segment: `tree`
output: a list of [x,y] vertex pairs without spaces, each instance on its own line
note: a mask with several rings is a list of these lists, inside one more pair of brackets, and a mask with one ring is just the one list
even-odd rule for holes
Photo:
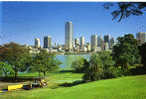
[[113,72],[112,74],[111,67],[112,69],[115,63],[112,58],[111,52],[105,51],[103,51],[99,53],[99,57],[102,63],[103,67],[103,78],[112,78],[113,76]]
[[26,63],[29,61],[30,53],[29,55],[29,50],[24,46],[20,45],[16,43],[10,42],[12,43],[5,44],[2,46],[0,46],[0,61],[6,62],[7,63],[11,65],[15,73],[15,80],[17,76],[18,75],[18,71],[20,71],[26,67]]
[[0,70],[3,75],[4,73],[5,78],[6,77],[9,75],[14,74],[14,70],[13,70],[12,66],[4,62],[0,62]]
[[82,57],[77,58],[74,62],[73,60],[71,67],[76,71],[74,72],[83,73],[84,72],[87,65],[89,65],[88,61]]
[[48,53],[46,50],[41,50],[40,53],[39,53],[33,57],[32,66],[32,68],[33,70],[38,72],[40,77],[40,73],[43,73],[44,77],[46,74],[46,72],[52,71],[58,68],[58,64],[59,65],[62,63],[60,61],[56,59],[55,55],[53,54]]
[[141,63],[143,64],[145,69],[146,69],[146,52],[145,54],[146,48],[146,43],[145,43],[140,46],[139,47],[141,59]]
[[116,7],[114,8],[118,8],[116,10],[112,11],[111,15],[113,16],[113,20],[117,18],[119,18],[118,21],[119,22],[123,19],[128,17],[132,15],[137,16],[143,15],[144,11],[146,11],[146,3],[144,2],[120,2],[118,3],[105,3],[104,6],[107,10],[108,9],[114,6]]
[[113,48],[112,54],[113,58],[116,63],[116,66],[122,66],[122,69],[128,69],[128,66],[131,65],[138,63],[140,63],[140,59],[138,47],[138,43],[137,41],[132,34],[127,34],[125,35],[123,36],[125,37],[118,37],[118,41],[117,43]]
[[103,70],[102,66],[103,68],[102,62],[99,57],[98,54],[92,54],[90,58],[89,65],[86,70],[84,75],[83,78],[85,81],[95,81],[101,79],[103,71]]

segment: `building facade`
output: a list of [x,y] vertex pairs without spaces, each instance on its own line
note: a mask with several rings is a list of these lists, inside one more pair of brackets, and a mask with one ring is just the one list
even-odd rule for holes
[[114,45],[115,42],[113,36],[110,40],[109,45],[110,50]]
[[44,39],[44,48],[52,49],[51,48],[51,37],[49,36],[45,36]]
[[97,47],[97,35],[92,35],[91,38],[91,51],[96,51]]
[[40,39],[39,38],[35,38],[35,48],[40,48],[41,47],[40,44]]
[[146,32],[139,32],[136,34],[136,38],[140,44],[142,44],[146,42]]
[[109,43],[109,38],[110,40],[109,36],[110,35],[104,35],[104,42]]
[[80,45],[79,38],[75,38],[75,47]]
[[81,49],[84,48],[85,42],[85,37],[81,36],[83,37],[80,37],[80,47]]
[[73,26],[72,22],[66,22],[65,27],[65,49],[69,51],[71,51],[73,48]]

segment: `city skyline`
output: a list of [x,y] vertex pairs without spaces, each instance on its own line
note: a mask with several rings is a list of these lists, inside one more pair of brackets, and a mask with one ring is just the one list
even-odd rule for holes
[[146,26],[145,25],[144,19],[145,21],[146,19],[145,15],[137,17],[135,16],[131,16],[130,18],[122,20],[119,24],[117,21],[112,21],[112,16],[110,15],[110,11],[105,10],[102,5],[104,4],[102,3],[98,3],[92,2],[94,3],[86,2],[79,3],[75,2],[71,3],[67,2],[62,3],[58,2],[59,3],[49,2],[45,3],[41,2],[40,3],[36,2],[3,2],[5,3],[0,2],[0,4],[2,8],[2,27],[1,27],[2,32],[1,36],[6,39],[1,39],[0,44],[2,44],[7,43],[11,41],[22,44],[34,45],[34,38],[40,38],[41,44],[42,46],[43,42],[43,37],[46,36],[50,35],[52,38],[53,45],[55,43],[64,44],[65,40],[64,39],[65,35],[64,24],[68,21],[72,21],[74,26],[74,33],[73,37],[75,38],[79,37],[84,36],[87,42],[90,42],[90,36],[96,34],[103,37],[105,35],[109,34],[116,38],[123,35],[127,33],[131,33],[135,35],[138,32],[146,32],[145,28],[141,28]]

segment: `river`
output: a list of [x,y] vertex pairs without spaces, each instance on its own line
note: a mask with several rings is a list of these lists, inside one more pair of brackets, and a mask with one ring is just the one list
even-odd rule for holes
[[70,69],[71,67],[72,62],[76,60],[80,57],[83,57],[87,59],[88,60],[90,56],[90,54],[83,54],[79,55],[57,55],[56,58],[63,63],[60,65],[60,68],[65,69]]

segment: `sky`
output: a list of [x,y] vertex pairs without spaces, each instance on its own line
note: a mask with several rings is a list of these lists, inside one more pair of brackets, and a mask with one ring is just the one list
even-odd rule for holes
[[36,38],[40,38],[41,42],[41,46],[43,46],[43,37],[46,36],[51,36],[52,38],[52,43],[54,44],[55,42],[60,44],[64,44],[65,40],[65,23],[68,21],[72,21],[73,25],[73,30],[74,32],[73,37],[76,38],[82,36],[84,36],[86,41],[89,42],[92,34],[95,34],[103,36],[109,33],[112,37],[116,38],[125,34],[130,33],[134,34],[134,35],[138,32],[146,32],[146,17],[145,13],[141,16],[131,16],[126,19],[122,20],[121,22],[117,22],[117,20],[112,21],[112,18],[111,13],[114,8],[110,10],[106,10],[103,6],[104,3],[98,2],[0,2],[0,38],[0,44],[3,44],[8,43],[12,41],[17,43],[22,44],[34,45],[34,39]]

